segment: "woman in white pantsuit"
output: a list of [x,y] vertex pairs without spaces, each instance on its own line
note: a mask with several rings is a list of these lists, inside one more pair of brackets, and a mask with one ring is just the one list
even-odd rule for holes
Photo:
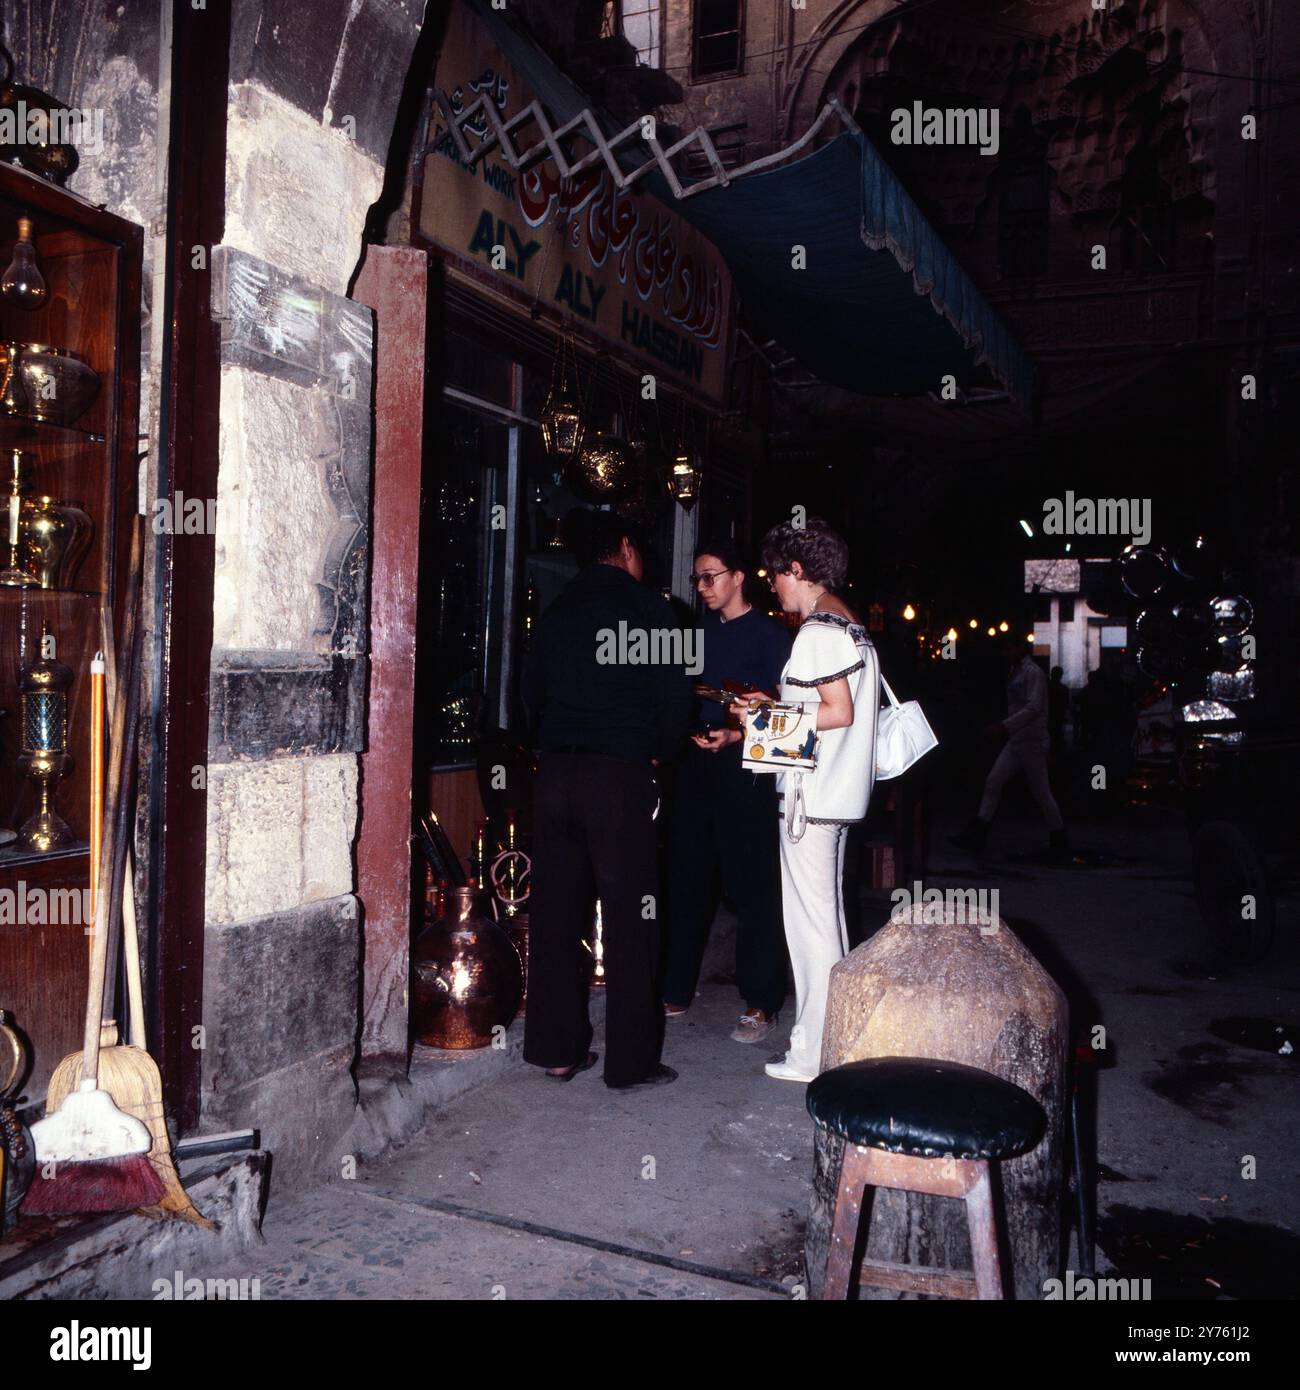
[[803,618],[779,687],[782,701],[815,702],[819,735],[815,770],[780,774],[782,827],[780,833],[784,924],[796,985],[796,1015],[788,1054],[767,1064],[768,1076],[807,1082],[818,1074],[830,971],[848,950],[842,892],[847,826],[864,819],[874,780],[876,727],[880,695],[879,663],[874,649],[855,614],[832,592],[844,583],[848,559],[847,544],[821,519],[809,518],[801,528],[789,523],[771,529],[763,540],[763,561],[782,608]]

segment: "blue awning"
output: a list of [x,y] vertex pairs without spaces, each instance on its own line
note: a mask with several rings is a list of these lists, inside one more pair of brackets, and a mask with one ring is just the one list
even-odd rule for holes
[[[861,131],[850,129],[810,154],[770,171],[748,175],[729,185],[677,200],[660,175],[646,176],[645,188],[705,233],[721,252],[752,317],[810,372],[833,385],[868,396],[938,392],[945,374],[968,385],[984,366],[1027,413],[1033,408],[1033,366],[1007,328]],[[534,43],[482,0],[474,6],[496,42],[558,124],[572,119],[592,103]],[[794,269],[794,247],[805,247],[805,269]],[[644,148],[626,155],[633,168],[645,158]]]
[[[1027,410],[1032,400],[1033,368],[1005,326],[862,133],[852,129],[796,162],[673,203],[677,212],[705,232],[724,255],[751,313],[786,350],[823,381],[866,395],[939,392],[941,377],[948,373],[964,384],[981,364]],[[804,269],[795,269],[795,247],[804,247]]]

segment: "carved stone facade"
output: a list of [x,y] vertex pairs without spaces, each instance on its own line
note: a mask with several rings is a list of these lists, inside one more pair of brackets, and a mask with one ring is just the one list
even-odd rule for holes
[[[1103,11],[1069,0],[1019,0],[1011,5],[972,0],[808,0],[807,7],[745,4],[740,72],[706,78],[692,75],[695,5],[689,0],[666,0],[664,63],[684,87],[683,101],[661,113],[683,128],[702,123],[728,130],[739,163],[779,149],[807,129],[830,94],[845,103],[977,281],[1035,348],[1064,352],[1103,336],[1114,347],[1203,340],[1227,320],[1244,330],[1252,309],[1279,311],[1300,301],[1285,274],[1266,290],[1265,249],[1248,227],[1263,222],[1277,249],[1284,216],[1277,192],[1295,161],[1296,119],[1270,99],[1272,80],[1295,68],[1269,0],[1111,0]],[[1001,137],[996,158],[971,147],[896,145],[891,140],[891,113],[916,101],[927,107],[998,110]],[[1243,139],[1243,119],[1255,115],[1259,139]],[[1272,194],[1265,207],[1264,182],[1270,163]],[[1105,248],[1105,276],[1101,276],[1096,247]]]

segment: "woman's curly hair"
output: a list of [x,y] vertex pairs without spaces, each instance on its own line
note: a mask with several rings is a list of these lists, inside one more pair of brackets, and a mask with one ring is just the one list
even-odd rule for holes
[[847,574],[849,553],[847,543],[824,519],[809,516],[802,527],[786,521],[770,529],[762,539],[762,557],[764,565],[772,574],[789,572],[793,561],[800,563],[804,577],[833,591],[842,587]]

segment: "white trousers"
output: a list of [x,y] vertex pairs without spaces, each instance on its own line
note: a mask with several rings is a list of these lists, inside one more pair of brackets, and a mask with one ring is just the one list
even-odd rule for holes
[[795,980],[796,1014],[787,1062],[810,1076],[818,1075],[831,967],[847,953],[848,946],[842,894],[842,880],[847,840],[846,825],[807,824],[802,839],[791,843],[782,820],[780,834],[784,927]]
[[1040,745],[1008,743],[1003,747],[988,774],[978,814],[980,820],[990,824],[996,814],[1003,790],[1007,782],[1019,772],[1025,773],[1030,790],[1050,830],[1057,831],[1063,829],[1063,818],[1050,789],[1047,765],[1047,750]]

